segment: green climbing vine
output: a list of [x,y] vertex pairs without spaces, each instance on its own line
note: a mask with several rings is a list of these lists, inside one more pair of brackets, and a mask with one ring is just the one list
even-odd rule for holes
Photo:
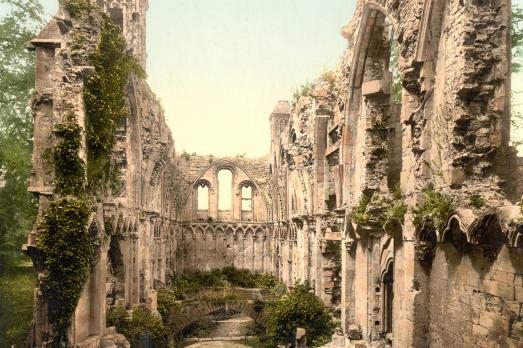
[[118,171],[112,158],[112,154],[116,141],[115,137],[117,129],[128,115],[128,110],[125,100],[125,88],[130,74],[135,73],[143,77],[144,73],[137,61],[127,50],[126,43],[119,26],[107,17],[103,25],[100,42],[96,51],[91,55],[90,60],[95,69],[94,73],[85,84],[84,96],[86,112],[87,149],[87,171],[89,192],[100,193],[105,191],[107,185],[118,181]]
[[74,115],[69,115],[68,122],[57,125],[58,135],[62,140],[61,143],[54,148],[55,182],[56,191],[64,195],[71,195],[80,196],[84,194],[85,188],[85,163],[79,156],[79,151],[81,144],[82,129],[75,121]]
[[57,125],[58,144],[54,148],[53,162],[55,169],[55,192],[62,196],[51,203],[44,216],[40,226],[39,247],[42,253],[47,269],[47,274],[42,283],[42,290],[48,301],[48,318],[53,327],[54,335],[52,346],[57,348],[62,343],[67,341],[67,330],[70,324],[71,317],[76,307],[84,284],[87,279],[92,257],[92,241],[87,228],[88,221],[92,206],[85,196],[85,163],[80,157],[82,129],[76,122],[75,114],[71,113],[65,117],[65,122]]
[[[104,19],[98,46],[90,56],[90,62],[95,68],[95,73],[84,83],[84,98],[86,114],[86,134],[77,122],[76,116],[72,111],[64,117],[64,122],[56,126],[58,143],[53,149],[53,161],[55,176],[55,194],[59,195],[57,199],[51,203],[44,216],[40,225],[39,245],[47,270],[41,288],[48,302],[48,318],[52,328],[51,347],[67,346],[67,332],[71,322],[71,318],[79,301],[83,287],[88,278],[96,244],[95,236],[91,236],[88,227],[89,219],[93,205],[87,194],[103,194],[119,172],[115,170],[112,156],[117,128],[128,115],[125,99],[125,88],[130,73],[136,73],[143,76],[143,72],[134,58],[128,53],[125,40],[118,26],[108,17],[103,15]],[[88,0],[64,0],[63,3],[73,17],[88,16],[93,11],[102,12],[95,4]],[[83,134],[86,138],[86,162],[80,156]],[[77,39],[82,37],[79,32],[75,40],[77,46],[83,44]]]
[[65,8],[69,11],[70,15],[74,17],[84,12],[89,11],[95,9],[95,5],[93,4],[91,0],[63,0],[63,4]]
[[47,270],[47,275],[42,284],[42,290],[48,300],[48,316],[55,333],[54,346],[59,346],[60,342],[67,341],[67,330],[70,324],[70,320],[78,302],[83,286],[87,279],[92,256],[92,241],[86,228],[91,210],[89,202],[85,198],[68,197],[57,200],[51,204],[45,215],[41,226],[42,232],[39,237],[39,246],[43,254]]

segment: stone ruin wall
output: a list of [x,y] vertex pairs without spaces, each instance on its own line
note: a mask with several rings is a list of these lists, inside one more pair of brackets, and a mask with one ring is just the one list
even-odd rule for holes
[[[180,174],[178,182],[178,199],[180,200],[179,231],[177,235],[179,248],[176,267],[177,273],[198,270],[208,270],[230,266],[257,272],[272,272],[272,258],[269,242],[270,227],[267,223],[268,201],[265,193],[268,180],[268,167],[266,158],[252,159],[238,157],[232,158],[221,158],[184,154],[177,159],[177,169]],[[223,169],[230,170],[232,175],[231,209],[226,211],[219,210],[218,204],[219,194],[218,172]],[[242,211],[242,189],[245,185],[252,188],[251,211]],[[208,210],[198,210],[198,187],[208,187]]]
[[[170,257],[175,254],[173,196],[174,141],[166,124],[163,109],[145,81],[132,74],[127,85],[127,106],[130,114],[118,128],[113,156],[120,170],[120,190],[109,192],[96,203],[96,211],[91,215],[89,231],[95,231],[101,243],[74,315],[69,333],[70,343],[78,347],[95,347],[112,342],[125,347],[125,340],[112,330],[106,329],[106,307],[120,304],[129,309],[138,304],[144,304],[153,310],[156,305],[156,291],[165,281],[165,274],[169,275]],[[91,15],[88,22],[71,16],[61,3],[58,13],[31,44],[36,53],[36,88],[31,103],[35,118],[33,168],[29,190],[37,196],[39,201],[38,219],[24,248],[33,258],[40,280],[45,268],[39,261],[38,252],[39,225],[51,202],[58,199],[54,185],[54,173],[47,155],[58,142],[56,126],[73,110],[78,125],[85,130],[85,112],[83,99],[84,81],[93,71],[87,58],[97,46],[100,35],[101,16]],[[42,347],[51,331],[46,314],[47,302],[38,288],[35,292],[35,313],[31,338],[31,346]],[[145,16],[146,0],[133,5],[129,9],[127,19],[130,29],[125,32],[126,38],[140,36],[138,19]],[[87,42],[81,49],[75,43],[76,33],[89,33]],[[131,39],[133,52],[140,60],[145,56],[144,48]],[[80,156],[85,160],[85,131]]]
[[[335,341],[367,345],[387,342],[396,347],[518,346],[522,344],[523,265],[521,211],[517,205],[523,192],[521,160],[509,146],[510,102],[510,5],[509,1],[409,0],[358,1],[353,19],[341,30],[348,44],[336,73],[316,80],[309,94],[292,102],[280,101],[271,115],[271,148],[269,157],[255,160],[204,156],[176,156],[163,111],[144,80],[132,76],[127,87],[130,116],[119,130],[114,156],[121,169],[123,188],[100,201],[93,221],[100,234],[111,220],[114,233],[100,248],[100,253],[78,306],[71,331],[72,342],[81,347],[96,346],[100,340],[115,339],[105,328],[105,304],[144,305],[155,308],[157,290],[176,273],[231,265],[276,274],[289,286],[308,279],[315,291],[341,320],[343,335]],[[81,126],[83,121],[82,82],[91,69],[82,61],[86,53],[73,51],[70,30],[88,25],[74,21],[62,8],[46,29],[32,42],[37,56],[37,84],[32,106],[35,116],[34,170],[30,190],[40,197],[39,221],[54,198],[53,175],[46,166],[44,152],[55,143],[54,127],[64,115],[64,105],[73,105]],[[145,21],[146,1],[103,3],[106,11],[120,20],[126,39],[141,63],[145,64]],[[413,211],[424,202],[421,190],[429,185],[460,203],[441,228],[414,225]],[[216,207],[216,172],[225,167],[235,172],[232,212],[220,212]],[[399,185],[408,209],[402,226],[379,224],[384,202],[390,202],[395,187]],[[401,103],[391,97],[393,76],[389,62],[392,51],[391,36],[397,41],[402,92]],[[44,300],[37,290],[33,340],[38,347],[47,328]],[[255,187],[252,215],[241,215],[239,185],[247,180]],[[198,212],[196,198],[197,186],[210,185],[210,211]],[[351,214],[364,196],[373,197],[366,209],[367,221],[356,221]],[[35,226],[26,249],[30,254],[37,249],[38,230]],[[479,209],[470,203],[472,195],[481,195],[486,204]],[[94,27],[92,46],[99,34]]]
[[[339,311],[344,335],[336,340],[364,344],[387,342],[397,347],[521,346],[521,257],[520,230],[521,212],[517,204],[521,198],[521,160],[509,146],[510,112],[510,3],[502,0],[489,2],[429,0],[422,2],[406,1],[358,1],[354,17],[342,32],[349,44],[334,78],[326,75],[314,82],[311,93],[291,103],[280,101],[271,116],[271,162],[272,176],[270,190],[275,230],[279,231],[277,253],[279,276],[289,284],[299,280],[309,280],[314,284],[317,294]],[[457,205],[442,227],[415,226],[413,211],[423,204],[422,190],[430,186],[436,191],[453,197]],[[409,209],[401,226],[382,226],[378,217],[398,185]],[[389,62],[393,47],[391,37],[399,47],[399,69],[402,88],[401,104],[391,97],[393,76]],[[363,196],[373,197],[366,208],[367,221],[359,221],[351,215]],[[486,204],[475,208],[470,199],[473,195],[481,196]],[[342,257],[329,257],[328,253],[332,244]],[[335,296],[338,287],[342,295]]]

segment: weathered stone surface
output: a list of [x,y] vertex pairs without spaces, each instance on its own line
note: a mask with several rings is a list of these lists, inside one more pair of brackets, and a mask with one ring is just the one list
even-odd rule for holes
[[[119,131],[113,157],[120,167],[122,188],[100,201],[95,219],[101,227],[109,220],[114,233],[100,249],[100,261],[87,284],[75,314],[73,344],[81,345],[125,346],[112,329],[105,329],[105,307],[120,304],[130,307],[140,304],[155,310],[157,290],[178,273],[230,266],[275,274],[289,286],[308,280],[317,294],[341,321],[343,335],[331,345],[364,346],[424,347],[517,346],[523,345],[523,219],[518,203],[523,193],[523,162],[509,146],[510,102],[510,2],[505,0],[481,1],[436,0],[357,0],[355,16],[341,31],[348,44],[336,72],[324,74],[292,102],[279,101],[270,117],[270,154],[257,159],[176,154],[163,110],[144,80],[132,75],[127,86],[129,117]],[[35,116],[34,159],[30,190],[40,197],[40,218],[54,198],[54,174],[46,162],[44,153],[54,145],[54,130],[67,108],[73,108],[83,126],[83,81],[93,72],[87,58],[97,44],[101,19],[95,16],[88,22],[75,21],[63,10],[33,42],[37,57],[37,85],[31,104]],[[145,61],[145,0],[123,7],[123,1],[103,2],[104,10],[120,22],[129,47],[143,65]],[[49,329],[45,316],[45,300],[37,293],[33,336],[36,347]],[[453,198],[453,206],[437,206],[434,211],[423,212],[424,188]],[[220,209],[218,172],[231,171],[231,207]],[[68,33],[87,32],[85,50],[75,48]],[[37,256],[38,229],[30,234],[27,252]],[[207,189],[207,205],[199,203],[199,189]]]

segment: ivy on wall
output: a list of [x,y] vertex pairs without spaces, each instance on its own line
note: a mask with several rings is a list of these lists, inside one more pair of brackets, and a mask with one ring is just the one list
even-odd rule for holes
[[128,116],[128,110],[125,100],[126,95],[125,88],[128,81],[129,74],[135,73],[143,77],[144,73],[137,61],[127,50],[126,43],[119,27],[111,20],[107,18],[104,22],[99,47],[90,57],[91,62],[95,68],[95,72],[86,83],[84,93],[86,112],[87,142],[87,159],[88,187],[91,192],[96,193],[104,192],[108,185],[118,180],[118,171],[113,161],[112,154],[116,141],[115,136],[118,128]]
[[[130,73],[136,73],[143,76],[143,72],[136,61],[127,50],[126,43],[119,27],[108,17],[103,15],[104,20],[98,47],[90,56],[91,63],[95,68],[95,72],[84,84],[84,99],[86,114],[86,163],[80,156],[82,144],[83,129],[77,122],[76,115],[72,112],[64,116],[64,122],[56,126],[58,143],[54,148],[53,163],[55,170],[55,194],[59,195],[50,205],[45,214],[40,225],[39,245],[47,271],[46,276],[43,280],[41,288],[48,302],[48,318],[53,330],[50,347],[68,346],[67,332],[84,286],[89,276],[89,270],[93,260],[94,250],[98,247],[88,230],[89,217],[93,209],[93,200],[88,198],[88,193],[92,196],[104,194],[106,189],[114,180],[113,150],[116,142],[115,137],[117,129],[128,115],[125,99],[125,89]],[[63,3],[74,18],[91,16],[91,10],[101,14],[101,10],[90,0],[64,0]]]
[[75,121],[74,115],[68,117],[70,122],[60,124],[57,126],[58,134],[62,139],[61,143],[54,148],[55,182],[56,191],[64,195],[71,195],[80,196],[85,193],[85,163],[79,156],[79,152],[81,145],[82,129]]
[[53,342],[53,346],[59,346],[61,342],[67,342],[67,330],[70,324],[71,317],[75,309],[88,276],[88,272],[91,262],[91,255],[92,241],[86,228],[91,210],[89,202],[83,198],[70,197],[60,199],[52,203],[45,215],[41,226],[42,232],[39,237],[39,246],[43,254],[48,273],[42,285],[43,292],[48,300],[48,318],[53,327],[55,336]]

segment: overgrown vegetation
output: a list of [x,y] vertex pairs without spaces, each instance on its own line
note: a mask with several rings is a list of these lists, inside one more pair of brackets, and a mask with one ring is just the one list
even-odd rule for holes
[[128,52],[125,40],[118,25],[108,18],[104,22],[98,49],[91,55],[90,60],[95,68],[95,73],[89,78],[85,84],[84,94],[86,113],[87,145],[87,164],[88,186],[91,192],[95,193],[104,192],[108,184],[118,180],[112,153],[116,142],[115,133],[129,114],[125,102],[125,88],[130,74],[135,73],[143,77],[143,71],[133,56]]
[[307,341],[310,346],[317,346],[328,342],[334,328],[331,316],[321,301],[314,293],[312,288],[307,284],[300,284],[293,288],[287,293],[280,297],[277,296],[269,301],[267,309],[268,313],[268,334],[269,342],[267,346],[273,347],[279,344],[294,344],[297,327],[306,329]]
[[298,88],[294,90],[293,95],[293,103],[296,104],[302,96],[303,97],[309,97],[312,90],[313,84],[310,82],[306,82]]
[[75,17],[84,12],[93,10],[95,7],[92,2],[91,0],[63,0],[63,3],[64,7],[68,10],[71,15],[71,16]]
[[[517,5],[513,4],[512,7],[512,58],[512,80],[516,81],[516,74],[521,74],[523,70],[523,9]],[[521,97],[522,91],[513,89],[511,96],[511,106],[512,116],[511,120],[512,124],[511,141],[512,145],[518,148],[519,152],[523,151],[522,144],[523,146],[523,105],[521,102]]]
[[360,224],[368,222],[369,218],[369,216],[367,213],[367,208],[370,202],[370,198],[365,195],[362,195],[356,206],[355,205],[349,214],[350,219],[354,222]]
[[64,195],[73,195],[80,196],[85,193],[85,163],[79,156],[79,152],[81,145],[81,140],[82,130],[76,122],[74,115],[70,115],[67,123],[57,124],[58,136],[63,140],[54,148],[55,181],[56,191]]
[[4,347],[23,347],[31,326],[34,290],[36,279],[32,266],[31,260],[27,257],[17,257],[16,264],[10,267],[1,274],[0,279],[0,341]]
[[485,206],[486,203],[484,198],[480,195],[472,195],[469,202],[471,206],[472,206],[475,208],[480,209]]
[[159,308],[166,309],[170,308],[173,304],[172,299],[183,300],[187,298],[188,294],[193,294],[202,289],[209,288],[229,288],[233,287],[246,288],[272,288],[278,284],[278,280],[273,274],[255,273],[242,269],[237,269],[233,267],[226,267],[221,269],[217,269],[210,271],[203,271],[191,273],[185,273],[174,278],[171,285],[167,289],[161,290],[158,298]]
[[167,332],[164,326],[162,319],[143,307],[138,306],[133,309],[131,316],[128,313],[122,306],[117,306],[110,309],[107,314],[107,326],[115,326],[118,332],[122,334],[126,337],[133,348],[162,348],[167,347]]
[[388,199],[386,202],[386,207],[384,215],[384,226],[387,226],[391,224],[395,224],[403,226],[405,218],[405,214],[407,213],[407,206],[405,203],[403,195],[399,186],[396,186],[392,192],[392,199]]
[[420,206],[416,207],[413,211],[414,220],[413,220],[415,227],[419,229],[423,227],[423,225],[427,223],[437,230],[442,230],[451,214],[456,209],[456,204],[453,198],[445,194],[436,191],[430,186],[423,190],[423,202]]
[[404,225],[404,217],[407,211],[407,207],[400,189],[397,185],[389,195],[373,194],[370,198],[363,194],[356,206],[355,205],[349,215],[350,219],[355,223],[364,224],[369,222],[379,224],[385,229],[389,226],[394,225]]
[[59,347],[63,342],[67,342],[67,331],[70,324],[71,317],[75,309],[85,282],[88,277],[88,272],[92,258],[92,240],[86,228],[91,210],[88,202],[84,198],[68,197],[53,202],[47,210],[41,225],[41,233],[39,239],[39,244],[47,269],[47,275],[42,284],[42,290],[48,300],[48,311],[49,321],[53,325],[55,332],[53,347]]
[[27,106],[27,102],[35,86],[34,68],[35,64],[35,55],[24,48],[26,43],[31,40],[43,25],[43,9],[38,0],[3,0],[4,11],[0,21],[0,222],[0,273],[7,272],[11,266],[17,268],[17,261],[20,256],[21,248],[36,216],[36,201],[31,194],[27,192],[30,174],[33,143],[33,116]]
[[90,61],[95,68],[95,73],[89,78],[85,84],[84,96],[86,112],[87,162],[88,188],[91,192],[96,193],[104,192],[110,184],[118,181],[118,171],[112,157],[112,152],[116,142],[115,133],[128,115],[128,111],[125,101],[125,88],[130,74],[134,73],[142,77],[144,73],[137,61],[126,49],[126,42],[118,25],[106,17],[102,30],[99,46],[95,52],[90,56]]

